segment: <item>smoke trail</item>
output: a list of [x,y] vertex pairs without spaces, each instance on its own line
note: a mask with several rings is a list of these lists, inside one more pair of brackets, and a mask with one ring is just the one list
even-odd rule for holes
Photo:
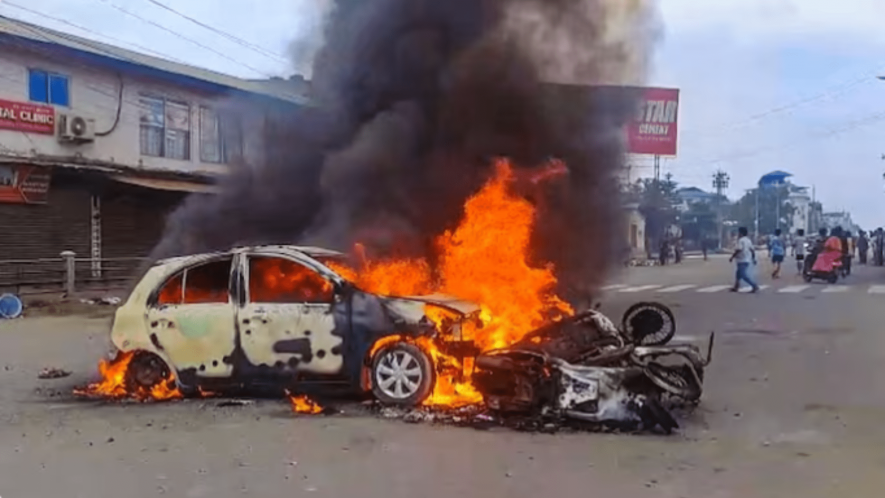
[[532,167],[551,157],[564,158],[570,170],[569,179],[537,193],[540,212],[535,248],[538,259],[555,263],[564,285],[582,294],[600,282],[613,261],[616,244],[624,238],[614,176],[625,162],[620,126],[632,113],[632,96],[611,88],[588,89],[587,85],[640,84],[644,78],[653,33],[649,5],[639,0],[335,0],[325,25],[324,43],[314,59],[311,88],[317,108],[281,118],[269,133],[265,165],[241,170],[224,182],[222,194],[209,199],[190,199],[170,218],[166,234],[154,256],[220,249],[243,243],[305,243],[347,250],[358,240],[377,253],[427,256],[430,239],[459,220],[464,200],[480,187],[489,174],[493,157],[508,156],[519,166]]

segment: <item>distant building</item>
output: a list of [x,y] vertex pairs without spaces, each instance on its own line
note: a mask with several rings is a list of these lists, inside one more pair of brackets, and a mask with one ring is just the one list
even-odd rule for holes
[[[674,191],[679,203],[675,207],[679,212],[687,212],[693,204],[700,203],[707,203],[714,204],[717,198],[717,194],[708,192],[696,187],[686,187]],[[722,200],[725,201],[724,197]]]
[[789,228],[792,233],[799,229],[803,230],[807,233],[811,231],[811,211],[810,207],[811,201],[811,196],[809,192],[809,187],[804,187],[798,186],[788,183],[788,193],[786,199],[786,203],[793,207],[792,217],[789,221]]
[[627,243],[630,253],[630,257],[640,259],[644,258],[647,254],[646,243],[646,220],[640,211],[638,203],[625,203],[623,206],[626,216],[626,231]]
[[835,212],[823,213],[822,218],[822,226],[830,230],[837,227],[840,227],[845,230],[851,231],[855,233],[859,231],[859,227],[852,221],[850,213],[845,211]]

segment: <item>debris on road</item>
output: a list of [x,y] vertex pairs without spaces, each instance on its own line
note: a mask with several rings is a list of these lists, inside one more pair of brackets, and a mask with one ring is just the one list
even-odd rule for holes
[[71,372],[61,369],[47,367],[42,369],[38,375],[38,379],[55,379],[67,377],[71,375]]
[[218,407],[234,407],[251,406],[255,404],[255,400],[245,399],[230,399],[219,402],[215,405]]
[[102,297],[104,298],[92,299],[80,299],[80,304],[94,305],[117,306],[122,303],[122,299],[118,297]]

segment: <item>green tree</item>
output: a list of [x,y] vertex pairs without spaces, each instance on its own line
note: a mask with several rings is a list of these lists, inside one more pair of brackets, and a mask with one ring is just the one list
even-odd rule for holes
[[703,240],[708,239],[714,240],[718,237],[717,222],[717,216],[714,208],[709,202],[698,202],[690,205],[688,210],[679,216],[684,241],[689,242],[696,247],[700,247]]
[[633,190],[638,195],[640,211],[646,219],[646,232],[653,249],[658,246],[666,228],[677,221],[678,213],[674,207],[677,202],[676,190],[678,185],[672,179],[672,175],[667,174],[664,180],[642,179],[637,182]]
[[[793,207],[786,200],[788,192],[787,187],[772,187],[759,189],[758,205],[759,221],[759,235],[771,234],[779,226],[782,230],[787,231],[791,229],[790,223],[792,219]],[[752,234],[755,226],[757,204],[756,189],[748,192],[732,206],[728,217],[737,222],[738,226],[745,226]],[[777,221],[778,212],[781,220],[779,225]]]

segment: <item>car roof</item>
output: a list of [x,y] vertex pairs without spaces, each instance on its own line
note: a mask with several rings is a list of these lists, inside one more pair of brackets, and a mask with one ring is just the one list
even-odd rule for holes
[[155,262],[153,266],[162,266],[179,263],[189,260],[210,259],[214,257],[247,252],[261,252],[278,250],[284,252],[298,252],[312,258],[345,258],[346,254],[333,250],[311,246],[302,246],[277,244],[274,245],[240,246],[228,251],[220,251],[203,253],[199,253],[162,259]]

